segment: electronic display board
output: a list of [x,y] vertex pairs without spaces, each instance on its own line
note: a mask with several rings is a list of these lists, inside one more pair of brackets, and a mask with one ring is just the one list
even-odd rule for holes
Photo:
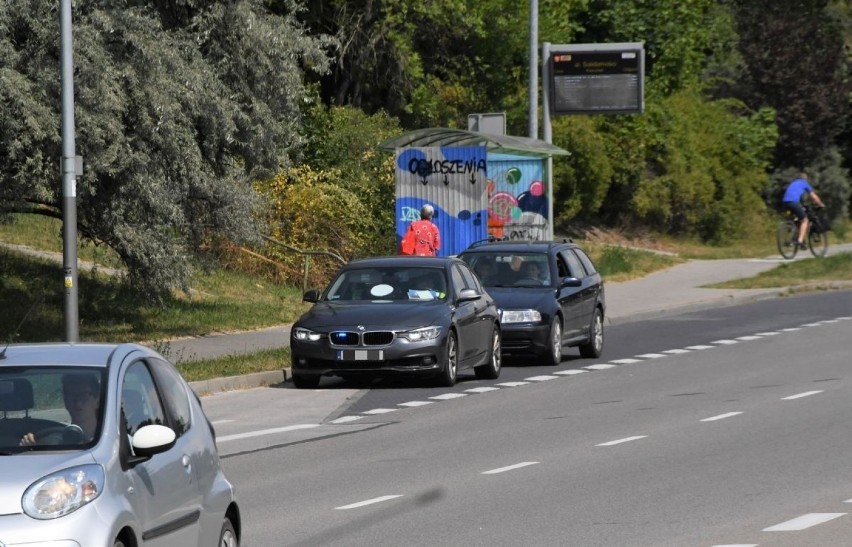
[[642,44],[591,44],[583,46],[552,46],[550,58],[551,74],[552,111],[554,115],[575,114],[614,114],[641,113],[644,109],[644,52]]

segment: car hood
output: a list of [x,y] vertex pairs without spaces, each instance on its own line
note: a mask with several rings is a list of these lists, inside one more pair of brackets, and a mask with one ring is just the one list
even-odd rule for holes
[[402,330],[445,323],[450,313],[448,304],[437,300],[433,302],[412,302],[402,301],[374,302],[369,304],[346,302],[320,302],[316,304],[298,320],[294,327],[302,327],[319,331],[327,331],[339,328],[352,328],[362,326],[367,330]]
[[43,453],[29,452],[19,454],[0,456],[0,516],[22,513],[21,499],[26,489],[35,482],[52,473],[75,466],[96,463],[89,451],[82,451],[75,454],[64,452]]
[[488,294],[492,296],[498,308],[505,310],[510,309],[537,309],[543,311],[548,310],[553,307],[555,289],[549,287],[535,288],[503,287],[485,287]]

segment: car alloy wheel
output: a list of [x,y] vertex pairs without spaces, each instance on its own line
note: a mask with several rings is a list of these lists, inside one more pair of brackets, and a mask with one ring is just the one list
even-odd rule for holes
[[547,361],[547,364],[551,366],[555,366],[560,364],[562,359],[562,326],[560,316],[554,316],[550,326],[549,338],[550,350]]
[[477,377],[483,379],[497,379],[500,374],[502,361],[501,348],[501,337],[499,329],[495,326],[493,330],[491,348],[489,354],[489,359],[487,364],[475,368],[474,370]]
[[600,356],[602,352],[603,342],[603,328],[602,315],[600,309],[596,308],[590,327],[589,334],[589,341],[579,346],[581,356],[587,358],[596,358]]
[[231,521],[227,516],[224,520],[218,545],[220,547],[238,547],[239,544],[235,530]]
[[456,383],[458,361],[457,348],[457,341],[455,331],[450,330],[447,338],[446,347],[446,359],[443,370],[438,377],[438,382],[440,386],[447,387],[452,387]]

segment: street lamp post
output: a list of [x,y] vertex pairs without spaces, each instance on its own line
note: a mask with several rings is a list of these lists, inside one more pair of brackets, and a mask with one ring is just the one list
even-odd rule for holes
[[64,287],[64,309],[65,339],[69,342],[77,342],[79,338],[77,245],[76,180],[78,173],[78,159],[75,152],[73,74],[72,27],[72,0],[61,0],[60,13],[61,59],[61,122],[62,154],[60,163],[62,182],[63,249]]

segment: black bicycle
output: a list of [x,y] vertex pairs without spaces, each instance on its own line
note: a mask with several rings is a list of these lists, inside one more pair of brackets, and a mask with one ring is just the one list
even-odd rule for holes
[[[776,234],[776,239],[779,252],[786,259],[794,259],[799,249],[798,243],[799,222],[788,209],[785,213],[786,218],[779,223]],[[809,227],[806,236],[806,244],[814,257],[823,257],[827,252],[829,244],[828,232],[824,222],[816,213],[813,208],[805,206],[805,210],[809,221]]]

